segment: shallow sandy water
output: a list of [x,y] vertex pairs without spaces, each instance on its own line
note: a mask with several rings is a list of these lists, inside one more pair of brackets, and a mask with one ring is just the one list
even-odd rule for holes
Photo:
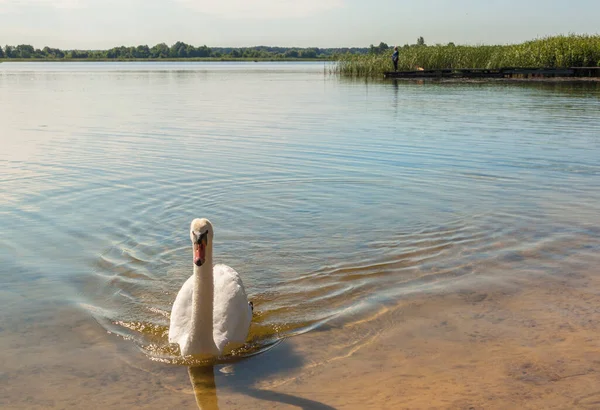
[[[234,364],[217,366],[211,371],[154,363],[119,338],[108,344],[103,331],[85,318],[72,317],[72,327],[54,325],[48,317],[48,328],[24,331],[28,341],[15,339],[3,346],[3,392],[0,397],[2,408],[196,408],[196,400],[205,408],[236,409],[286,408],[328,409],[389,408],[462,408],[466,409],[541,408],[598,408],[600,401],[600,277],[593,267],[599,258],[591,256],[570,260],[564,264],[570,270],[563,276],[509,277],[499,282],[496,274],[453,285],[448,291],[410,297],[397,306],[389,306],[365,320],[331,326],[286,340],[267,352]],[[51,349],[69,349],[70,354],[57,362]],[[23,356],[11,355],[11,350],[22,352],[25,343],[29,354]],[[196,385],[195,394],[190,379]]]
[[[318,353],[307,353],[312,359],[301,371],[287,379],[271,381],[271,387],[282,393],[303,395],[336,408],[429,408],[492,409],[519,408],[541,409],[598,408],[600,404],[600,315],[600,281],[597,270],[580,271],[581,260],[568,265],[573,270],[564,277],[530,278],[512,278],[502,285],[484,279],[476,286],[457,286],[452,292],[409,300],[379,317],[369,328],[386,330],[365,337],[363,344],[333,358],[322,358]],[[293,343],[308,349],[327,343],[331,335],[325,332],[306,335],[305,340],[295,339]],[[360,333],[360,326],[343,331]],[[262,408],[260,402],[253,402],[254,408]]]

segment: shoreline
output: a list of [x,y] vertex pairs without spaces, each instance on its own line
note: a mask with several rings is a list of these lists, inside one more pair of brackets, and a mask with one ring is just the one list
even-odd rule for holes
[[[434,77],[412,78],[380,78],[357,76],[349,76],[338,73],[330,73],[327,74],[345,80],[366,80],[380,82],[389,82],[393,84],[400,83],[414,83],[418,84],[429,83],[437,83],[466,84],[471,83],[475,84],[496,83],[600,83],[600,77],[557,77],[535,78],[440,78]],[[44,63],[48,62],[53,63],[95,63],[99,62],[108,63],[154,63],[158,62],[199,63],[221,62],[244,63],[252,62],[257,63],[271,62],[292,63],[296,62],[331,63],[335,63],[335,60],[327,59],[256,59],[236,58],[232,59],[214,58],[191,58],[173,59],[169,58],[167,59],[127,59],[123,60],[115,59],[12,59],[0,59],[0,63],[4,62],[9,63],[13,62],[20,63]]]

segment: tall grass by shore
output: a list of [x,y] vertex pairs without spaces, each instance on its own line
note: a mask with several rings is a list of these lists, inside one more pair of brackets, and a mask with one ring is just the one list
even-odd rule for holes
[[[398,70],[415,70],[418,66],[427,69],[436,69],[485,68],[490,69],[506,67],[545,67],[554,68],[596,66],[600,66],[600,35],[563,35],[538,39],[515,45],[471,46],[440,45],[432,46],[412,46],[399,48],[400,54]],[[333,68],[333,72],[346,76],[369,77],[382,76],[384,72],[392,70],[391,49],[389,53],[364,55],[354,55],[348,54],[340,56]]]

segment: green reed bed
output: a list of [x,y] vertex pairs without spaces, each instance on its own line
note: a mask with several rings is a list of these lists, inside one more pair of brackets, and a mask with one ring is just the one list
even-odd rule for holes
[[[400,48],[399,70],[415,70],[418,66],[427,69],[454,69],[469,68],[492,69],[506,67],[543,67],[554,68],[600,66],[600,35],[569,35],[542,38],[515,45],[473,46],[440,45],[432,46],[413,46]],[[389,53],[364,55],[354,55],[348,54],[340,56],[333,68],[333,72],[346,76],[370,77],[381,76],[384,72],[392,70],[391,49]]]

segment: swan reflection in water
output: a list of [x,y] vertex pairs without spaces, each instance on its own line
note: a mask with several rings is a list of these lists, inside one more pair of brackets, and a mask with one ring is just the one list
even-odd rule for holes
[[213,366],[203,366],[201,367],[189,367],[188,370],[189,375],[198,408],[202,410],[219,410]]
[[[333,410],[335,408],[317,401],[279,392],[258,389],[250,386],[249,381],[245,377],[241,377],[236,384],[235,380],[231,386],[233,390],[238,391],[243,394],[258,400],[285,404],[303,409],[320,410]],[[216,385],[214,371],[214,367],[210,365],[199,367],[189,367],[188,372],[198,408],[202,410],[219,410]]]

